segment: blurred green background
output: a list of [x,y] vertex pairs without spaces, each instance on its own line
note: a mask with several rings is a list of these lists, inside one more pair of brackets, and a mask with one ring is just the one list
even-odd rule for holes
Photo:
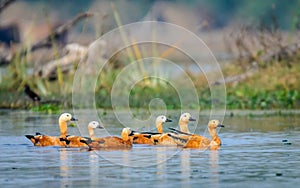
[[[252,1],[240,0],[212,0],[166,1],[134,0],[112,1],[78,0],[71,1],[21,0],[12,2],[0,12],[1,47],[0,78],[0,108],[18,108],[49,112],[56,112],[63,108],[72,108],[72,95],[73,77],[78,64],[86,54],[89,45],[104,34],[121,25],[139,21],[150,20],[169,22],[182,26],[193,32],[203,40],[213,52],[221,66],[225,79],[227,96],[226,105],[228,109],[298,109],[300,105],[300,74],[299,53],[300,1],[294,0],[285,1],[279,0]],[[147,56],[146,53],[151,46],[139,46],[135,49],[131,49],[134,53],[133,58],[128,55],[125,50],[109,59],[105,59],[107,54],[120,42],[125,42],[121,40],[106,43],[102,59],[109,61],[104,70],[98,78],[98,83],[95,89],[97,108],[112,108],[110,94],[115,78],[131,61]],[[168,109],[177,109],[181,107],[177,92],[172,87],[160,82],[149,83],[142,81],[133,88],[129,99],[131,108],[147,108],[150,100],[157,97],[164,100]],[[204,74],[213,74],[213,69],[209,72],[204,73],[200,71],[196,72],[191,71],[192,62],[187,61],[184,57],[166,47],[156,46],[162,52],[168,52],[167,57],[182,66],[193,81],[198,91],[200,109],[210,109],[212,104],[210,89]],[[84,12],[92,13],[92,16],[83,18],[67,29],[65,33],[56,33],[57,29]],[[23,89],[26,84],[41,97],[41,101],[33,101]],[[72,47],[67,47],[70,43],[82,46],[82,53]],[[69,60],[64,64],[59,65],[61,59],[67,56]],[[39,47],[48,38],[47,46]],[[69,57],[71,53],[78,54],[74,57]],[[37,50],[32,47],[39,46]]]

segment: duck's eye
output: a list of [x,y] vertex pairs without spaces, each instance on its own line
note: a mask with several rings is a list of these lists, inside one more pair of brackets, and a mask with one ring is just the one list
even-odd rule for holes
[[69,117],[69,114],[65,115],[68,117]]

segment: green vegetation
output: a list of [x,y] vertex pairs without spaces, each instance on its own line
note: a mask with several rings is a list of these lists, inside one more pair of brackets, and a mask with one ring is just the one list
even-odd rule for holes
[[[300,79],[300,64],[294,62],[290,68],[284,64],[275,63],[265,68],[261,68],[251,77],[237,83],[226,84],[227,100],[227,109],[299,109],[300,107]],[[72,77],[72,75],[66,75],[63,80],[65,80],[62,87],[66,87],[65,92],[61,93],[57,87],[58,83],[45,80],[39,80],[47,90],[47,94],[42,96],[43,100],[49,100],[54,99],[62,101],[57,104],[32,102],[24,96],[22,85],[16,87],[15,80],[8,79],[6,76],[2,78],[6,84],[1,86],[0,98],[2,99],[0,104],[1,108],[22,108],[31,109],[34,111],[41,111],[47,113],[58,113],[61,108],[71,108],[72,88],[72,79],[66,79]],[[167,109],[178,109],[181,107],[178,95],[175,89],[165,83],[152,86],[139,83],[131,90],[129,101],[130,107],[135,108],[148,108],[151,100],[155,98],[160,98],[165,102]],[[110,93],[115,76],[119,71],[115,69],[114,73],[103,75],[101,79],[111,79],[111,81],[103,83],[99,80],[99,86],[96,90],[95,94],[96,98],[97,108],[103,108],[112,109]],[[200,109],[211,109],[211,97],[209,87],[202,87],[206,81],[203,75],[195,76],[192,78],[197,81],[196,87],[198,88]],[[234,75],[239,73],[234,64],[229,64],[223,68],[225,76]],[[32,86],[35,91],[42,92],[38,89],[37,79],[25,76],[27,82]],[[23,79],[20,83],[25,82]]]
[[[227,107],[230,109],[300,109],[300,90],[299,86],[300,70],[300,64],[295,62],[291,64],[292,67],[287,66],[285,63],[280,63],[276,62],[278,63],[273,63],[268,66],[264,68],[260,68],[253,76],[247,79],[236,84],[231,84],[226,86],[227,92]],[[229,72],[237,66],[230,65],[224,70]]]
[[48,104],[42,104],[38,105],[31,107],[31,110],[37,112],[43,112],[48,114],[52,114],[52,113],[56,114],[60,112],[61,106],[62,105]]

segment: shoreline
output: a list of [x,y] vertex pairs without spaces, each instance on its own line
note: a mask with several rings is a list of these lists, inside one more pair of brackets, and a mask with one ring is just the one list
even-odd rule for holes
[[[259,110],[249,110],[239,109],[235,109],[233,110],[226,110],[225,113],[225,117],[246,116],[281,116],[286,115],[284,116],[295,115],[300,115],[300,109],[281,109]],[[59,114],[65,111],[71,111],[73,112],[74,110],[78,113],[88,113],[94,109],[63,109],[62,109],[58,112],[49,113],[30,110],[20,109],[8,109],[0,108],[0,112],[1,114],[6,113],[15,112],[27,114]],[[109,109],[97,108],[97,113],[102,116],[102,115],[106,116],[107,114],[111,114],[115,112],[122,113],[120,114],[125,113],[124,114],[128,113],[128,109],[124,109],[116,110]],[[138,109],[134,108],[130,111],[134,114],[140,114],[138,115],[144,114],[148,114],[148,110],[143,108]],[[199,114],[199,116],[210,116],[211,112],[210,110],[201,110]],[[167,114],[181,111],[181,109],[175,110],[177,109],[173,109],[171,110],[167,110]],[[222,111],[214,111],[216,112],[215,113],[211,115],[219,116],[224,112]],[[194,110],[192,109],[188,111],[193,114],[194,113],[198,113]],[[166,111],[162,110],[155,110],[155,112],[159,112],[163,113]]]

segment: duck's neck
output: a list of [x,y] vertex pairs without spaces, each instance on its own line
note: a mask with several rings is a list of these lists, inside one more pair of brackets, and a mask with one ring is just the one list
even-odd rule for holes
[[210,135],[212,139],[213,140],[218,137],[217,132],[215,128],[210,128],[208,129],[210,134]]
[[188,122],[179,121],[180,131],[184,132],[189,133],[188,124]]
[[67,129],[67,122],[65,121],[59,120],[60,131],[61,133],[61,137],[65,138],[67,135],[68,134]]
[[94,133],[94,129],[92,127],[88,127],[88,132],[91,139],[94,140],[96,138]]
[[124,141],[128,141],[130,139],[127,132],[124,130],[123,130],[121,134],[121,136]]
[[219,146],[216,148],[212,147],[211,149],[218,149],[221,144],[221,139],[218,137],[216,129],[215,128],[213,129],[209,129],[209,132],[212,139],[211,138],[211,142],[210,145],[213,146]]
[[158,122],[157,124],[156,122],[157,132],[159,133],[163,133],[163,123],[162,122]]

